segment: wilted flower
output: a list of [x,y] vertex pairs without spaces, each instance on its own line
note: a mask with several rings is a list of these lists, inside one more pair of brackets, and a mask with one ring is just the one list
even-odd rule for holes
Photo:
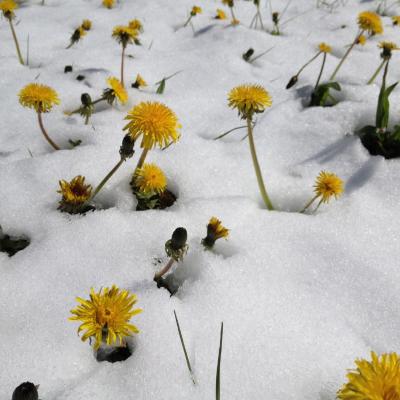
[[75,30],[71,36],[70,41],[70,45],[66,48],[69,49],[74,44],[78,42],[82,37],[86,35],[86,31],[83,27],[82,25],[75,29]]
[[80,175],[73,178],[70,182],[63,180],[59,181],[60,188],[57,192],[61,194],[62,197],[59,203],[59,210],[67,212],[73,214],[88,210],[83,210],[83,207],[88,200],[90,199],[92,191],[92,185],[85,185],[85,177]]
[[159,194],[165,191],[167,184],[167,180],[165,175],[161,169],[157,165],[153,164],[148,164],[146,163],[140,168],[136,170],[134,176],[133,175],[134,184],[138,191],[146,195],[156,194],[155,193]]
[[130,110],[125,119],[131,121],[123,128],[128,131],[133,140],[135,140],[142,135],[141,147],[149,150],[153,148],[157,145],[161,148],[168,145],[172,142],[176,142],[179,138],[179,128],[181,127],[175,114],[172,110],[163,104],[158,102],[141,102]]
[[238,110],[240,116],[244,119],[252,117],[254,113],[260,113],[264,112],[266,108],[272,106],[272,100],[269,94],[262,86],[258,85],[250,85],[246,84],[235,87],[231,90],[228,97],[229,107],[234,108]]
[[381,19],[379,15],[375,13],[367,11],[363,12],[361,12],[358,16],[358,24],[360,28],[362,31],[366,31],[370,34],[372,35],[377,34],[381,34],[383,33],[383,29]]
[[32,83],[25,86],[19,93],[19,101],[22,106],[35,109],[36,112],[42,112],[46,113],[50,111],[54,105],[60,104],[57,92],[50,87],[45,85],[34,83]]
[[348,382],[338,391],[337,398],[341,400],[400,400],[400,361],[399,357],[396,353],[384,354],[378,356],[375,352],[371,352],[371,361],[360,359],[355,361],[357,368],[350,371],[347,375]]
[[318,47],[319,51],[323,53],[331,53],[332,49],[329,45],[323,42],[318,45]]
[[140,74],[137,74],[135,82],[132,85],[133,89],[134,88],[146,87],[147,86],[147,82],[144,80]]
[[218,218],[214,217],[212,217],[209,222],[207,226],[207,235],[206,237],[202,239],[202,244],[207,248],[212,248],[217,240],[221,238],[227,238],[229,234],[229,230],[223,226],[221,222]]
[[132,336],[132,333],[140,333],[136,326],[130,323],[130,319],[141,312],[141,309],[132,309],[137,301],[136,295],[131,293],[127,290],[121,290],[115,284],[110,288],[102,288],[97,294],[92,287],[90,294],[90,299],[86,300],[79,297],[75,299],[81,304],[70,312],[75,315],[69,320],[82,322],[78,329],[78,333],[85,331],[81,339],[85,341],[89,338],[95,338],[94,348],[97,350],[104,341],[108,345],[118,344],[123,346],[125,337]]

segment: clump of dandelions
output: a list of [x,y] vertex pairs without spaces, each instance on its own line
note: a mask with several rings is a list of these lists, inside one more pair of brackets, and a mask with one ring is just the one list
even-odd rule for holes
[[78,329],[78,333],[84,331],[81,340],[85,341],[90,338],[95,338],[94,349],[97,350],[103,343],[112,346],[117,345],[124,346],[126,337],[132,336],[133,333],[137,334],[139,331],[137,327],[129,322],[132,317],[142,312],[142,310],[133,308],[137,301],[136,295],[131,293],[127,290],[122,290],[114,285],[110,288],[102,288],[97,294],[92,287],[90,294],[90,299],[86,300],[79,297],[76,298],[79,304],[75,309],[71,310],[72,315],[69,320],[82,322]]
[[50,87],[45,85],[34,83],[32,83],[25,86],[19,93],[19,101],[21,105],[25,107],[34,109],[37,113],[39,126],[43,135],[48,142],[55,150],[59,150],[61,148],[56,144],[54,143],[47,133],[44,127],[42,118],[42,114],[50,112],[54,105],[60,104],[60,100],[56,91]]
[[18,4],[13,0],[4,0],[0,1],[0,10],[5,18],[8,20],[10,28],[12,34],[16,49],[18,58],[21,65],[25,65],[20,49],[19,44],[14,27],[13,22],[14,17],[15,19],[15,15],[14,11],[18,8]]
[[148,152],[150,150],[157,146],[161,148],[168,146],[179,139],[180,135],[179,130],[181,126],[175,113],[170,108],[163,104],[158,102],[141,102],[130,110],[125,118],[129,122],[123,129],[127,131],[132,140],[135,141],[141,137],[141,147],[143,150],[137,165],[136,170],[142,167]]
[[201,242],[206,249],[212,249],[215,244],[217,240],[222,238],[227,239],[229,235],[229,230],[223,226],[221,221],[217,217],[212,217],[209,221],[207,228],[207,234],[205,238],[203,238]]
[[336,199],[341,196],[344,190],[344,185],[342,180],[338,176],[333,173],[321,171],[316,180],[314,187],[314,191],[315,195],[306,205],[302,210],[301,213],[304,213],[317,199],[321,199],[320,200],[314,212],[317,210],[322,203],[328,203],[333,196]]
[[363,37],[364,33],[368,33],[370,35],[383,34],[383,28],[381,19],[379,15],[372,12],[366,11],[362,12],[358,15],[358,21],[359,30],[354,40],[338,64],[331,76],[329,80],[333,80],[355,45],[359,44],[362,37]]
[[379,357],[375,352],[371,352],[371,361],[360,359],[355,361],[356,369],[350,371],[347,375],[348,382],[344,384],[337,394],[337,398],[341,400],[400,400],[400,359],[397,353],[383,354]]
[[272,105],[272,99],[268,92],[261,85],[249,85],[245,84],[236,87],[231,90],[228,96],[229,107],[236,109],[241,119],[245,119],[247,124],[248,136],[251,154],[255,171],[260,192],[265,205],[270,210],[274,209],[266,190],[262,175],[257,156],[253,135],[253,118],[255,114],[264,112],[269,107]]
[[124,26],[120,25],[113,28],[112,37],[122,46],[121,63],[121,76],[120,80],[123,87],[124,85],[124,67],[125,51],[128,44],[135,43],[135,39],[137,38],[139,30],[133,29],[128,26]]
[[59,203],[58,209],[63,212],[74,214],[82,213],[88,211],[93,208],[86,204],[89,199],[90,199],[92,190],[92,186],[88,184],[85,184],[85,177],[80,175],[73,178],[70,182],[63,180],[59,180],[60,190],[57,191],[62,195],[61,199]]

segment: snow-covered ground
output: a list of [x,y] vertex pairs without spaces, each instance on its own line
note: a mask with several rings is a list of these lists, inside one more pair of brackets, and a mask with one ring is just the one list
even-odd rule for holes
[[[236,0],[235,12],[242,24],[236,27],[212,19],[217,8],[229,9],[215,0],[121,0],[112,11],[101,6],[101,0],[45,0],[30,0],[17,11],[17,33],[25,56],[27,35],[30,42],[30,67],[19,65],[7,20],[0,19],[0,223],[7,234],[30,236],[31,245],[11,258],[0,252],[0,399],[10,399],[13,389],[26,379],[40,385],[39,393],[42,400],[133,399],[209,399],[214,397],[220,321],[224,321],[224,345],[222,357],[222,398],[258,400],[333,400],[355,358],[368,356],[371,349],[379,353],[398,350],[400,343],[399,196],[399,161],[370,156],[353,133],[357,129],[374,121],[380,78],[375,85],[365,85],[380,61],[377,45],[381,39],[399,41],[400,28],[392,26],[390,17],[383,17],[384,35],[374,37],[355,49],[337,77],[342,87],[339,104],[331,108],[304,108],[301,87],[314,84],[320,60],[304,71],[296,88],[285,91],[286,82],[314,53],[321,40],[333,46],[324,77],[328,77],[357,32],[356,15],[361,11],[375,9],[377,2],[351,0],[331,13],[325,8],[316,9],[314,0],[293,0],[282,21],[297,17],[282,27],[281,37],[248,28],[255,11],[252,1]],[[126,111],[142,100],[160,100],[174,110],[183,126],[181,140],[164,151],[152,150],[147,159],[160,165],[179,199],[170,209],[138,212],[128,184],[140,151],[121,168],[96,199],[106,209],[74,217],[58,212],[58,181],[82,174],[95,186],[117,161]],[[114,284],[137,293],[143,313],[132,320],[139,327],[134,354],[123,363],[97,363],[88,343],[82,343],[76,335],[77,323],[68,321],[76,296],[87,297],[90,289]],[[168,82],[164,95],[155,94],[156,85],[138,91],[129,87],[129,104],[97,112],[87,127],[80,116],[67,117],[62,112],[79,106],[81,93],[89,92],[95,99],[106,86],[106,77],[119,74],[121,48],[111,37],[112,28],[137,17],[143,22],[142,46],[129,46],[126,61],[126,81],[132,84],[138,72],[151,84],[177,71],[183,71]],[[242,124],[235,111],[227,107],[227,92],[241,83],[261,83],[273,97],[273,106],[258,118],[255,137],[260,163],[272,201],[280,211],[268,212],[262,206],[247,142],[241,140],[245,132],[239,130],[219,141],[211,140],[220,133]],[[188,229],[190,251],[181,266],[189,277],[174,298],[154,284],[155,258],[165,258],[164,243],[178,225]],[[71,150],[53,151],[42,137],[33,111],[20,106],[16,95],[23,86],[35,81],[52,86],[60,95],[61,104],[43,118],[48,132],[65,149],[69,139],[81,139],[83,144]],[[297,213],[311,197],[315,177],[322,170],[335,172],[347,183],[343,198],[321,207],[314,216]],[[205,252],[200,244],[210,216],[218,216],[230,230],[229,241],[218,241],[214,252]],[[193,386],[187,371],[172,310],[177,310],[198,385]],[[92,19],[93,28],[81,41],[66,51],[70,35],[84,18]],[[202,7],[203,13],[193,18],[195,36],[190,27],[179,29],[194,4]],[[251,65],[240,57],[251,46],[258,54],[272,47],[271,51]],[[399,123],[400,90],[392,94],[392,123]],[[400,80],[399,55],[394,51],[389,81]],[[268,5],[262,0],[261,9],[268,29],[272,29]],[[287,1],[272,0],[273,11],[282,11]],[[64,65],[73,65],[74,73],[64,75]],[[79,73],[87,77],[83,82],[75,80]],[[399,5],[390,11],[400,13]]]

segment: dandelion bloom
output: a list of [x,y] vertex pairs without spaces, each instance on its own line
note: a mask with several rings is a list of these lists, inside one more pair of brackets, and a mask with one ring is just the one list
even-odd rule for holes
[[217,8],[216,13],[215,19],[223,20],[227,19],[227,17],[225,13],[222,9],[218,9]]
[[132,19],[128,24],[128,27],[133,30],[140,31],[144,30],[143,29],[143,26],[140,20],[136,19]]
[[57,191],[63,196],[61,202],[76,206],[84,204],[88,200],[90,199],[92,189],[91,185],[85,185],[85,177],[79,175],[75,177],[69,182],[63,180],[59,181],[60,188],[61,189]]
[[102,5],[103,3],[103,6],[109,9],[113,8],[114,4],[115,4],[115,0],[103,0]]
[[129,323],[130,319],[135,315],[139,314],[142,310],[133,308],[137,301],[137,296],[126,290],[120,290],[115,284],[110,288],[102,288],[97,294],[92,287],[90,294],[90,299],[86,300],[79,297],[75,299],[81,304],[70,312],[75,316],[68,318],[71,320],[81,321],[82,323],[78,329],[78,333],[85,331],[81,339],[85,342],[88,338],[95,337],[94,349],[98,349],[103,341],[103,336],[107,345],[114,345],[118,341],[121,346],[125,337],[130,336],[134,333],[140,333],[136,326]]
[[314,186],[314,190],[316,197],[320,197],[322,203],[327,203],[333,195],[336,199],[341,195],[344,190],[343,186],[343,182],[338,176],[333,173],[330,173],[325,171],[321,171],[317,178]]
[[19,93],[19,101],[22,106],[35,109],[37,113],[38,112],[49,112],[54,105],[61,104],[56,91],[50,87],[45,85],[35,83],[31,83],[24,87]]
[[194,16],[198,14],[201,14],[202,12],[202,11],[201,7],[195,6],[193,6],[191,11],[191,15]]
[[106,80],[111,90],[113,95],[122,103],[120,104],[125,104],[128,100],[128,94],[125,89],[122,85],[120,81],[115,77],[110,77]]
[[357,40],[356,44],[364,46],[367,40],[366,36],[364,35],[360,35],[357,39]]
[[117,40],[117,42],[124,45],[125,46],[129,43],[133,43],[138,34],[138,31],[130,28],[131,27],[125,26],[120,25],[113,28],[112,37]]
[[181,126],[175,113],[169,108],[163,104],[158,102],[141,102],[130,110],[128,115],[124,118],[131,121],[123,128],[128,131],[132,139],[135,140],[142,135],[141,147],[149,150],[153,148],[157,145],[161,148],[168,145],[172,142],[176,142],[179,138],[179,129]]
[[357,368],[349,372],[347,375],[348,382],[338,391],[337,398],[341,400],[400,400],[400,361],[399,356],[395,353],[383,354],[379,357],[375,352],[371,352],[371,362],[364,359],[354,361]]
[[367,11],[365,12],[361,12],[358,16],[358,24],[361,30],[363,30],[367,31],[371,34],[382,34],[383,32],[383,28],[380,16],[378,14],[371,12]]
[[331,46],[330,46],[327,44],[323,42],[318,45],[318,47],[319,51],[323,53],[331,53]]
[[148,86],[146,81],[144,80],[140,74],[137,74],[135,82],[133,85],[133,87],[137,88],[144,87]]
[[0,9],[3,13],[4,17],[9,18],[13,18],[14,16],[14,10],[18,8],[18,4],[13,0],[4,0],[0,1]]
[[380,48],[387,51],[399,50],[399,47],[393,42],[383,41],[379,43],[378,46]]
[[212,232],[212,235],[217,239],[223,238],[227,238],[229,235],[229,230],[223,226],[221,221],[217,218],[216,217],[212,217],[209,222],[207,226],[207,230]]
[[92,22],[90,20],[86,19],[82,22],[81,26],[85,31],[89,31],[90,30],[92,26]]
[[134,181],[135,185],[139,191],[144,194],[158,193],[159,194],[164,192],[166,188],[167,184],[167,180],[165,175],[161,169],[157,165],[153,164],[147,164],[145,164],[135,172]]
[[259,113],[264,112],[266,108],[272,106],[272,101],[271,97],[267,91],[260,85],[250,85],[246,84],[235,87],[231,90],[228,96],[229,107],[237,109],[242,118],[246,118],[250,117],[255,113]]

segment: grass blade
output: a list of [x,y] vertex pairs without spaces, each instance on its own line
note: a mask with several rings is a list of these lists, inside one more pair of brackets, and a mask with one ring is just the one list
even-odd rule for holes
[[186,349],[184,341],[180,327],[177,315],[174,309],[174,314],[177,327],[181,343],[185,357],[187,366],[193,382],[193,384],[196,384],[194,377],[193,371],[190,363]]
[[220,374],[221,356],[222,352],[223,332],[223,322],[221,322],[220,339],[220,343],[218,356],[218,360],[216,376],[216,400],[220,400]]

